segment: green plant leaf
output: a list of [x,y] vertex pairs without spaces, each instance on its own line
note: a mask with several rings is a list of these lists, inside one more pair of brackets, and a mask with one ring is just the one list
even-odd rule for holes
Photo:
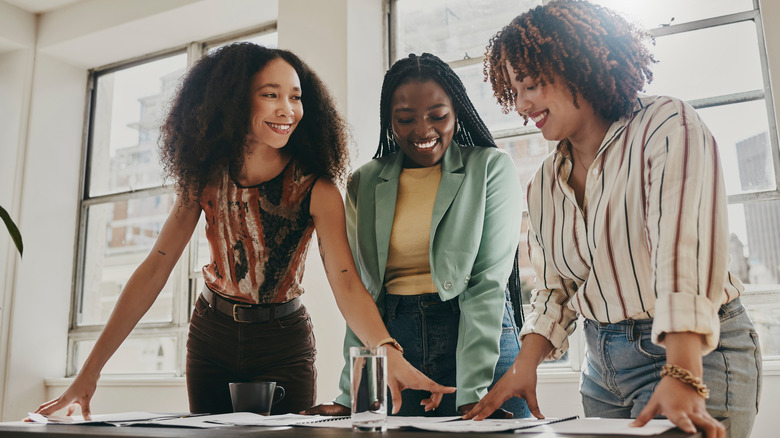
[[7,211],[0,205],[0,216],[5,224],[9,232],[11,237],[15,244],[21,256],[23,253],[23,243],[21,234],[15,223],[13,221]]

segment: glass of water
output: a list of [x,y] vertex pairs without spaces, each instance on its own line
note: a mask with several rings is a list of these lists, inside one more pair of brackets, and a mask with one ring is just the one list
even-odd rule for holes
[[387,422],[387,363],[386,348],[382,346],[373,348],[365,347],[350,347],[351,408],[351,416],[353,430],[368,431],[385,431]]

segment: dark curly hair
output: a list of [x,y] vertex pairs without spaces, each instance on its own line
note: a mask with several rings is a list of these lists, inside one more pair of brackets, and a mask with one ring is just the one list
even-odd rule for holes
[[281,58],[294,68],[301,83],[304,115],[285,147],[306,172],[328,178],[340,184],[345,182],[348,170],[347,128],[345,122],[336,110],[334,102],[327,88],[309,66],[290,51],[268,48],[251,43],[243,42],[227,45],[203,56],[188,72],[178,90],[162,127],[160,145],[162,161],[166,176],[174,178],[178,191],[185,201],[199,200],[206,185],[217,175],[226,170],[236,173],[243,164],[251,110],[249,91],[252,77],[272,60]]
[[463,83],[449,65],[436,56],[429,53],[423,53],[420,57],[412,53],[407,57],[395,62],[386,73],[384,77],[380,101],[380,131],[379,146],[373,158],[378,158],[398,151],[398,146],[390,134],[392,125],[391,114],[391,100],[396,89],[403,84],[414,81],[434,81],[445,91],[452,101],[458,118],[458,133],[453,137],[455,141],[464,146],[497,147],[487,127],[475,109],[465,90]]
[[656,61],[643,42],[649,35],[613,11],[586,1],[568,0],[555,0],[545,5],[534,8],[517,17],[494,36],[488,44],[483,69],[485,80],[490,80],[497,101],[507,113],[514,109],[515,96],[510,83],[510,74],[505,65],[507,59],[521,78],[528,76],[539,80],[543,84],[553,82],[560,77],[571,93],[574,105],[578,107],[578,93],[606,120],[612,122],[630,113],[637,95],[653,78],[649,66]]

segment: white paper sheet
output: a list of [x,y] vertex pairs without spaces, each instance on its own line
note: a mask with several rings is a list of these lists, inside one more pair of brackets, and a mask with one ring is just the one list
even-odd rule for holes
[[332,417],[328,416],[291,414],[264,416],[256,414],[244,412],[226,414],[212,415],[199,418],[203,422],[225,426],[264,426],[268,427],[277,426],[289,426],[302,425],[310,423],[320,423],[324,424],[337,423],[344,420],[350,421],[350,417]]
[[500,432],[521,429],[533,428],[538,431],[537,426],[550,423],[558,420],[554,419],[539,419],[533,418],[511,419],[487,419],[479,421],[469,420],[461,420],[457,416],[455,421],[448,421],[427,423],[414,421],[417,417],[406,417],[411,419],[409,426],[418,429],[430,431],[459,433],[460,432]]
[[656,419],[652,420],[642,427],[630,427],[629,425],[634,419],[591,418],[582,418],[516,431],[515,433],[527,433],[552,432],[564,434],[590,434],[642,436],[651,436],[660,434],[676,427],[671,421],[664,419]]
[[[405,427],[415,427],[418,425],[424,425],[444,422],[448,421],[459,420],[461,416],[443,417],[415,417],[387,416],[387,429],[399,429]],[[348,429],[352,429],[352,422],[350,417],[323,417],[315,416],[320,417],[312,421],[299,423],[298,426],[339,428]]]
[[125,412],[123,413],[101,414],[92,415],[90,420],[85,420],[82,415],[66,416],[45,416],[35,413],[28,413],[28,418],[36,423],[47,424],[109,424],[118,426],[128,422],[137,422],[168,418],[176,418],[186,414],[166,414],[143,412]]

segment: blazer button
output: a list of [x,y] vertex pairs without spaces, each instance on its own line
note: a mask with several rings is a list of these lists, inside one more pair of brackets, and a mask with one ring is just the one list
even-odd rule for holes
[[451,289],[453,284],[452,283],[450,280],[446,280],[443,285],[445,290],[449,290]]
[[468,284],[468,283],[470,279],[470,275],[467,275],[465,278],[465,279],[464,283],[467,284]]

